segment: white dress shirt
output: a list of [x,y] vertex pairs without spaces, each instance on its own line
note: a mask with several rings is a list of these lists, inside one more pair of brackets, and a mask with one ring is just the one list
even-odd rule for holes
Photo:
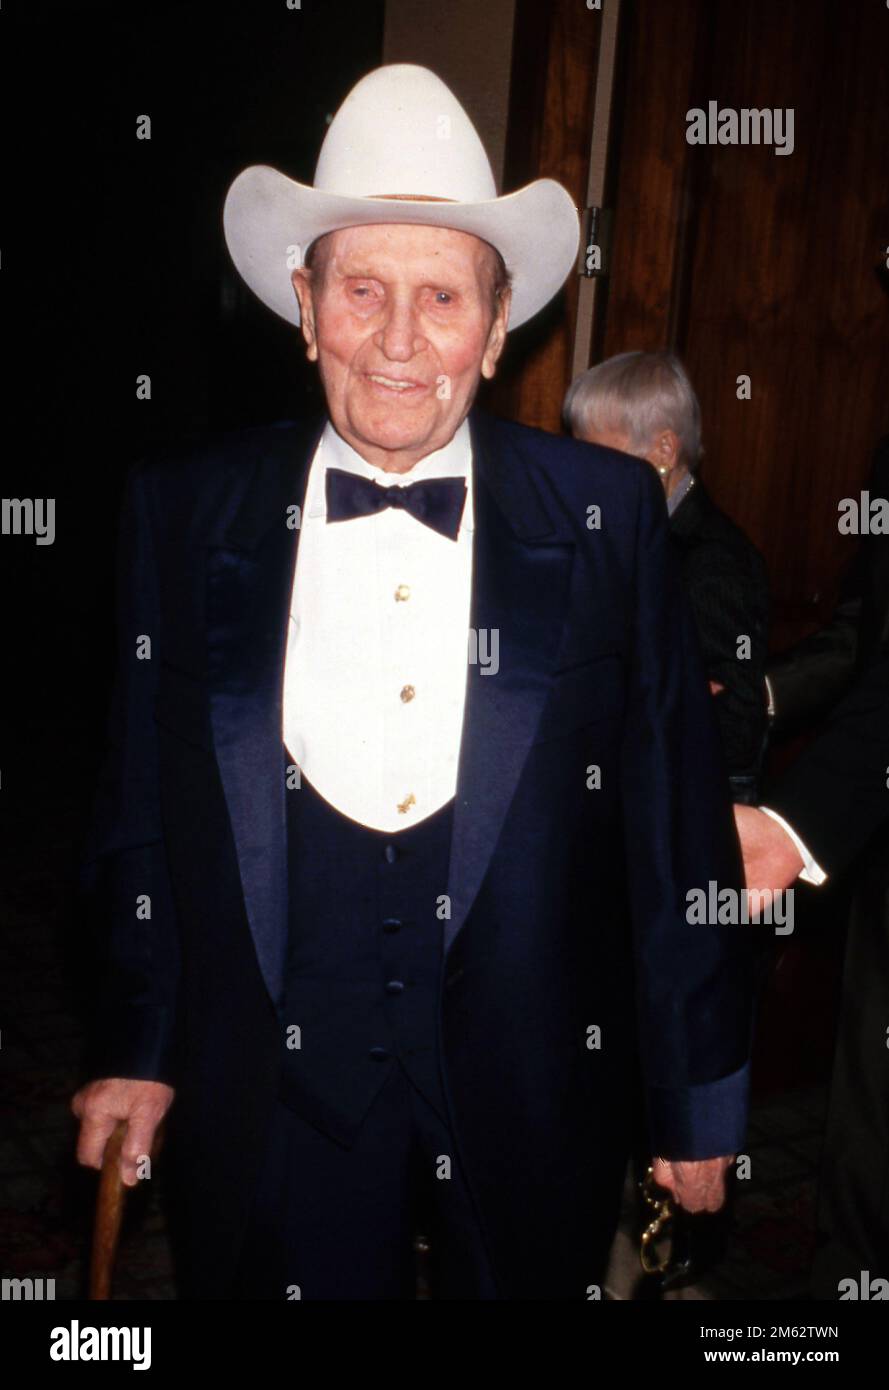
[[[418,823],[445,805],[455,794],[468,670],[473,518],[471,437],[465,419],[450,442],[403,474],[387,473],[369,464],[343,440],[328,421],[309,469],[292,595],[285,666],[282,734],[287,751],[317,792],[341,813],[370,828],[393,833]],[[328,466],[355,472],[388,487],[444,476],[465,476],[468,491],[456,542],[441,535],[403,510],[389,507],[373,515],[327,524],[325,474]]]

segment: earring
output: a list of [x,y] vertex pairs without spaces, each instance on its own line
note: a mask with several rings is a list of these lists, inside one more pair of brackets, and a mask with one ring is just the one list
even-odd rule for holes
[[664,476],[667,474],[668,470],[666,467],[662,466],[657,469],[659,475]]

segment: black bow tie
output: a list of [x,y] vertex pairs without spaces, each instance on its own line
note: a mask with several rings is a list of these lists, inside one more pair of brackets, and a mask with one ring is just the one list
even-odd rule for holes
[[404,486],[396,485],[385,487],[358,474],[335,468],[327,468],[325,478],[328,522],[338,522],[375,514],[387,507],[401,508],[409,512],[413,517],[449,539],[456,541],[466,496],[466,480],[462,477],[438,478],[418,481]]

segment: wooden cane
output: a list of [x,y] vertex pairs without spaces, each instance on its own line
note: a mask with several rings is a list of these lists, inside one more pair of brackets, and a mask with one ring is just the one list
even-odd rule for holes
[[[127,1121],[118,1121],[112,1134],[106,1142],[99,1182],[96,1204],[90,1267],[89,1296],[90,1301],[109,1300],[127,1189],[120,1176],[120,1155],[127,1128]],[[163,1141],[164,1121],[160,1122],[152,1146],[152,1160],[160,1151]]]
[[120,1155],[127,1128],[126,1122],[119,1120],[105,1146],[96,1203],[91,1259],[89,1293],[90,1301],[110,1299],[111,1280],[124,1207],[125,1187],[120,1176]]

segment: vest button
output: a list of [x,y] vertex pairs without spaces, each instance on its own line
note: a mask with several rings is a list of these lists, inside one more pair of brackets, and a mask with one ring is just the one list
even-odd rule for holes
[[376,1046],[369,1049],[369,1057],[375,1061],[381,1062],[389,1059],[391,1055],[389,1049],[381,1046]]
[[383,856],[386,862],[391,865],[395,863],[399,856],[399,853],[396,847],[392,843],[385,845],[383,852]]
[[403,920],[396,918],[387,918],[383,920],[383,930],[388,933],[393,933],[399,931],[404,925]]
[[404,981],[394,979],[387,982],[385,986],[386,994],[395,995],[402,993],[405,987]]

